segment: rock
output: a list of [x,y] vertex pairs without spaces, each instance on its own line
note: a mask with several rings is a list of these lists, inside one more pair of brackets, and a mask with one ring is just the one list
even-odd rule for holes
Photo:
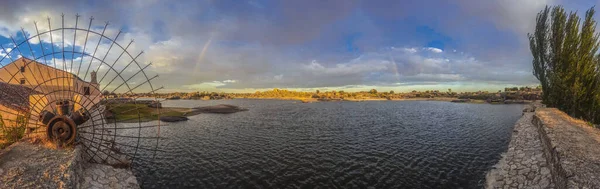
[[311,103],[315,101],[315,100],[310,99],[312,100],[306,99],[301,99],[301,102],[304,103]]
[[535,112],[536,107],[532,105],[528,105],[524,107],[523,112]]
[[135,177],[131,176],[133,177],[130,177],[124,181],[127,183],[130,184],[136,184],[137,186],[137,181]]
[[166,100],[179,100],[182,98],[179,96],[173,96],[166,98]]
[[210,113],[227,114],[234,113],[242,111],[247,111],[248,109],[241,108],[237,106],[232,105],[220,104],[221,105],[212,106],[200,107],[194,108],[194,111],[192,112],[199,113]]
[[149,102],[148,107],[153,108],[162,108],[162,103],[158,102],[152,102],[154,103],[150,103]]
[[546,186],[550,185],[550,181],[548,179],[544,178],[542,178],[539,182],[539,186],[541,186],[543,188],[548,187]]
[[107,119],[113,119],[115,118],[114,113],[109,110],[105,110],[104,113],[104,118]]
[[160,120],[164,122],[177,122],[190,120],[186,117],[180,116],[162,116],[164,117],[160,117]]
[[100,177],[104,177],[105,175],[105,174],[102,170],[98,169],[96,169],[95,171],[94,169],[94,174],[99,176]]
[[456,103],[462,103],[469,102],[472,100],[468,99],[459,99],[455,100],[450,101]]
[[550,170],[548,168],[544,167],[542,167],[540,173],[543,175],[549,175],[550,174]]

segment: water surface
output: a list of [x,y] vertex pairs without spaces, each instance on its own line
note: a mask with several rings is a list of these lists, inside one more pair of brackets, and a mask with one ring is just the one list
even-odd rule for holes
[[159,144],[164,151],[152,162],[139,162],[136,172],[143,188],[340,188],[462,188],[483,188],[485,174],[498,160],[507,147],[513,125],[520,116],[521,105],[460,104],[447,102],[416,101],[333,102],[304,104],[293,101],[263,100],[239,100],[205,101],[180,100],[165,102],[163,106],[192,107],[225,103],[249,108],[250,111],[227,115],[203,114],[191,117],[189,122],[175,123],[161,129],[161,136],[168,137]]

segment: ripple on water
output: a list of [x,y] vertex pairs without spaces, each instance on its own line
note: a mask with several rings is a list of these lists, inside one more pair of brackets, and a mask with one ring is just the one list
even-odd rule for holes
[[168,137],[160,142],[160,146],[165,152],[160,154],[150,163],[143,161],[137,162],[137,173],[143,188],[180,188],[184,187],[209,188],[363,188],[371,186],[379,188],[482,188],[485,174],[500,157],[500,153],[506,150],[513,124],[520,116],[521,105],[458,104],[445,102],[340,102],[301,104],[292,101],[256,100],[202,101],[167,101],[166,106],[185,106],[189,107],[225,103],[248,107],[250,111],[226,115],[203,114],[191,117],[189,122],[175,123],[161,129],[161,135]]

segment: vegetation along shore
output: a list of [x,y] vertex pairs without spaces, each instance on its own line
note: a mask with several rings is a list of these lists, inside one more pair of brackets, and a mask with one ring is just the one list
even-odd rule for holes
[[354,101],[358,102],[362,101],[383,100],[431,100],[444,101],[467,102],[509,103],[521,101],[527,101],[540,100],[542,95],[541,87],[513,87],[493,92],[486,91],[464,92],[455,92],[450,89],[446,91],[433,90],[404,92],[404,93],[389,91],[382,92],[375,89],[367,91],[352,92],[338,91],[320,91],[318,90],[309,92],[305,91],[296,91],[276,88],[268,91],[259,91],[252,93],[227,93],[205,92],[192,92],[186,93],[182,92],[166,93],[144,94],[120,94],[104,95],[106,96],[124,98],[138,98],[143,97],[158,98],[172,100],[186,99],[191,100],[210,100],[233,99],[266,99],[289,100],[299,100],[305,102],[330,101]]
[[446,91],[430,90],[421,92],[417,91],[413,91],[404,93],[396,93],[393,91],[380,92],[375,89],[368,91],[355,92],[333,91],[328,91],[322,92],[318,90],[314,92],[303,92],[290,90],[280,89],[251,93],[231,93],[199,92],[184,93],[180,92],[172,93],[144,94],[112,94],[105,92],[105,103],[106,107],[105,117],[116,122],[125,122],[150,121],[160,119],[164,121],[186,121],[187,117],[203,113],[232,113],[248,110],[237,106],[227,105],[219,105],[215,106],[191,108],[169,107],[162,107],[162,103],[151,100],[135,100],[142,98],[158,98],[168,100],[178,100],[182,99],[193,100],[250,99],[279,100],[295,100],[305,103],[347,101],[352,102],[375,101],[444,101],[458,103],[521,104],[541,99],[542,93],[540,87],[514,87],[512,88],[507,88],[503,91],[491,92],[486,91],[468,92],[457,93],[449,89]]

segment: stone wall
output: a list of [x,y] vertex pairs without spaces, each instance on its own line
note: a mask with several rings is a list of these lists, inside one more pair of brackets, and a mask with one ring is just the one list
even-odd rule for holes
[[494,169],[491,170],[486,177],[486,188],[554,188],[551,176],[549,166],[544,157],[544,153],[536,127],[531,122],[534,113],[530,112],[525,112],[523,116],[517,122],[514,127],[512,136],[509,144],[508,149]]
[[566,174],[559,162],[559,150],[557,146],[553,146],[548,136],[549,130],[548,132],[539,116],[534,116],[532,121],[538,130],[540,136],[540,140],[542,145],[542,149],[544,153],[544,156],[549,165],[552,177],[552,181],[556,184],[556,188],[566,188]]
[[600,188],[600,130],[592,127],[582,120],[575,119],[560,111],[554,108],[543,108],[537,110],[533,122],[537,127],[540,133],[541,139],[544,144],[545,155],[547,160],[552,166],[553,179],[556,183],[558,188]]
[[575,119],[554,108],[544,108],[526,107],[522,118],[516,123],[507,151],[499,162],[486,176],[486,188],[600,188],[600,130],[589,126],[586,122]]

